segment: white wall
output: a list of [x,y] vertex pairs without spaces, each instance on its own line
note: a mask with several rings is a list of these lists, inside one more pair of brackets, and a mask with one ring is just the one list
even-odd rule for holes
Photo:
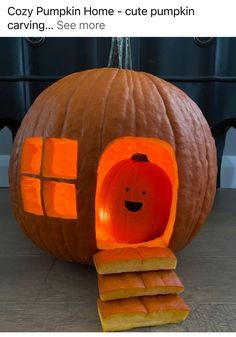
[[12,138],[11,133],[9,129],[5,127],[0,132],[0,187],[6,187],[9,185],[8,182],[8,167],[9,161],[12,145]]
[[230,128],[226,136],[226,141],[223,158],[222,160],[221,177],[221,187],[224,188],[236,188],[236,131],[234,128]]

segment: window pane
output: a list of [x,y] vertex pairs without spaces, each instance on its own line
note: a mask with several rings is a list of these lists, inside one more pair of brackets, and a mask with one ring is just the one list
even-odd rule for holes
[[21,172],[23,173],[36,174],[40,174],[40,170],[42,154],[42,138],[40,137],[31,137],[26,139],[24,144],[23,147],[21,158]]
[[23,205],[24,211],[38,215],[43,215],[43,211],[41,202],[40,185],[40,180],[36,178],[27,177],[25,176],[21,176],[21,196],[22,194]]
[[70,179],[77,179],[77,161],[78,143],[76,140],[72,140],[64,138],[47,138],[45,141],[44,155],[43,160],[43,177],[50,177]]
[[43,181],[43,191],[44,205],[47,216],[51,217],[55,217],[69,219],[77,219],[76,198],[76,189],[74,184],[70,184],[66,183],[49,181]]

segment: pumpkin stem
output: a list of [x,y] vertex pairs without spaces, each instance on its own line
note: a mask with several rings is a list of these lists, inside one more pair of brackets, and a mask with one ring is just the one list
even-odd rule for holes
[[131,158],[132,160],[140,162],[149,162],[149,160],[146,154],[138,153],[134,154],[133,154]]
[[132,69],[132,64],[131,47],[130,38],[126,37],[112,37],[110,53],[109,58],[108,67],[124,69]]

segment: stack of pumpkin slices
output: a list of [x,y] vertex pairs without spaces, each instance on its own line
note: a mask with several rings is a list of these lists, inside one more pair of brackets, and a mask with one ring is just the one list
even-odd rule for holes
[[184,286],[174,271],[177,263],[177,259],[170,249],[165,248],[140,246],[136,248],[120,248],[98,252],[94,256],[94,261],[98,276],[99,299],[98,300],[98,311],[102,326],[104,331],[119,331],[126,330],[137,327],[152,326],[160,325],[170,323],[177,323],[185,320],[189,313],[189,308],[179,294],[184,291]]

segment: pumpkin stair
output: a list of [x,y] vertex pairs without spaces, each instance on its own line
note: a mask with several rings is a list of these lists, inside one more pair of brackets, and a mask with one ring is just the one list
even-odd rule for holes
[[170,249],[166,248],[140,246],[135,248],[120,248],[98,252],[94,256],[94,261],[98,276],[98,280],[99,298],[97,303],[100,320],[104,331],[119,331],[131,329],[136,327],[153,326],[170,323],[175,323],[183,321],[189,315],[189,308],[179,294],[183,292],[184,287],[177,275],[173,270],[176,266],[177,260],[175,256]]
[[106,331],[122,331],[138,327],[153,326],[161,325],[171,323],[177,323],[183,321],[188,315],[189,309],[183,299],[178,295],[159,295],[155,296],[147,296],[143,297],[104,302],[99,299],[98,302],[98,310],[103,330]]
[[170,270],[176,268],[177,260],[174,254],[168,248],[156,247],[139,246],[135,248],[127,247],[129,248],[121,248],[111,249],[104,251],[97,252],[94,256],[94,263],[98,274],[112,274],[128,272],[148,271],[153,270]]
[[184,289],[183,285],[174,271],[168,270],[166,271],[158,271],[136,272],[118,274],[100,275],[98,273],[98,284],[99,294],[102,301],[107,301],[132,297],[147,296],[153,295],[168,294],[177,294],[182,293]]

